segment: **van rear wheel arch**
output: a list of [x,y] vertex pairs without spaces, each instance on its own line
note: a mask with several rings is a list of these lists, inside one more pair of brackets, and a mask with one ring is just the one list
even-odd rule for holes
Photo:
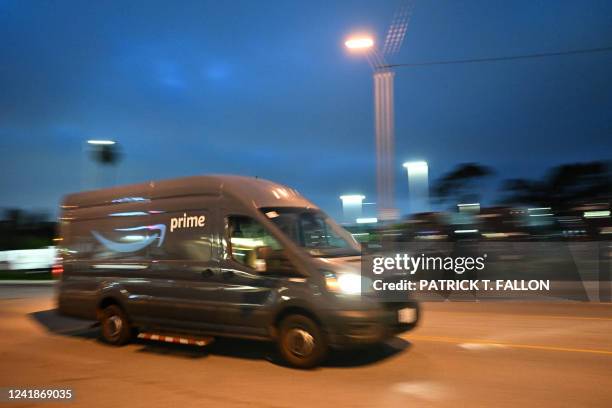
[[104,296],[98,301],[95,312],[95,316],[97,321],[99,322],[103,316],[103,310],[109,306],[114,305],[121,309],[127,320],[132,330],[132,333],[134,337],[140,332],[140,328],[137,324],[132,318],[128,310],[124,305],[124,303],[121,299],[114,295],[108,294]]
[[102,313],[108,306],[114,305],[120,308],[127,315],[126,309],[118,299],[113,296],[105,296],[97,302],[96,311],[96,315],[99,321],[102,315]]

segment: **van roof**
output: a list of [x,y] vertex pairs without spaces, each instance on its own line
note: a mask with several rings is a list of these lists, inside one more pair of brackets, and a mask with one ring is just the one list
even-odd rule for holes
[[237,199],[248,205],[252,205],[258,208],[263,207],[299,207],[318,208],[312,203],[299,194],[296,190],[268,180],[250,177],[231,175],[206,175],[147,182],[70,194],[65,197],[62,204],[62,209],[67,210],[87,207],[104,206],[125,203],[145,202],[156,199],[198,195],[221,196],[229,196]]

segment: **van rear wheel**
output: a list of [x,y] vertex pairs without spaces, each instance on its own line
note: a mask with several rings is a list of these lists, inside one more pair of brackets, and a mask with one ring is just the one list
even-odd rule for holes
[[132,332],[127,316],[123,310],[117,305],[110,305],[102,310],[100,319],[102,339],[107,343],[118,346],[123,345],[129,342],[131,338]]
[[284,360],[293,367],[305,369],[315,367],[323,361],[328,351],[328,345],[321,327],[311,319],[302,315],[291,315],[282,320],[279,329],[278,347],[281,355]]

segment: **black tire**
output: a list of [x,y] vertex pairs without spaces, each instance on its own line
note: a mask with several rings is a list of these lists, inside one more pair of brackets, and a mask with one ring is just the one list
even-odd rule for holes
[[103,309],[101,313],[100,323],[101,325],[101,336],[102,340],[111,345],[120,346],[126,344],[131,340],[132,334],[132,329],[126,314],[118,305],[110,305]]
[[290,365],[297,368],[305,369],[312,368],[320,364],[326,356],[328,351],[328,346],[326,337],[321,328],[317,323],[308,317],[295,314],[297,315],[291,315],[283,319],[279,326],[279,336],[277,342],[278,348],[282,358]]

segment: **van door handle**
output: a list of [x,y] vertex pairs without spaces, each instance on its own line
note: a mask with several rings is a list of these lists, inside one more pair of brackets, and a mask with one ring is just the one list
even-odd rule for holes
[[210,277],[214,275],[214,273],[212,269],[208,268],[201,271],[202,278],[203,277]]

